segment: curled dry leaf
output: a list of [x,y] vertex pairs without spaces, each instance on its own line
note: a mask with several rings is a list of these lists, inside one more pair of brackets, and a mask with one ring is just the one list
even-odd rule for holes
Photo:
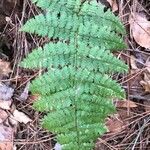
[[112,8],[113,13],[114,12],[118,10],[118,8],[117,1],[115,0],[107,0]]
[[12,117],[11,115],[11,119],[12,119],[21,123],[27,124],[27,123],[32,121],[29,117],[22,112],[18,111],[19,110],[14,110]]
[[141,46],[145,48],[150,48],[150,21],[149,21],[145,18],[147,17],[143,15],[138,13],[135,13],[131,15],[130,18],[129,24],[130,22],[130,28],[132,32],[132,34],[136,42]]

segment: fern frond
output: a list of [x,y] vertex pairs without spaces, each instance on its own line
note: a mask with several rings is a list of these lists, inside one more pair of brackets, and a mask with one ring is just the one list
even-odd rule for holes
[[70,13],[68,14],[72,14],[75,13],[84,18],[84,21],[93,22],[96,24],[100,25],[110,25],[108,26],[112,28],[112,30],[115,30],[120,33],[125,33],[125,30],[119,19],[112,14],[109,10],[105,13],[104,12],[104,7],[100,7],[94,2],[86,2],[82,3],[81,0],[57,0],[59,1],[54,0],[48,1],[50,0],[44,0],[46,1],[40,0],[32,0],[34,4],[35,2],[36,4],[36,5],[40,7],[44,10],[46,9],[47,11],[52,12],[56,12],[56,11],[60,13],[65,12],[63,11]]
[[[54,37],[52,38],[57,38],[69,40],[73,38],[76,34],[78,31],[77,37],[80,41],[84,42],[87,44],[91,44],[91,45],[104,47],[107,49],[118,49],[125,48],[125,46],[122,39],[114,33],[112,31],[110,27],[108,26],[102,26],[94,24],[90,21],[85,24],[83,18],[80,19],[76,14],[71,15],[64,12],[58,17],[58,13],[49,13],[49,12],[45,15],[41,14],[32,19],[28,20],[27,22],[21,30],[27,32],[31,33],[35,33],[42,37],[48,36],[49,38]],[[34,26],[35,28],[32,27]]]
[[[33,52],[29,54],[27,58],[22,61],[21,66],[32,69],[37,68],[46,68],[51,67],[56,68],[59,66],[64,67],[62,66],[72,65],[74,61],[74,54],[77,53],[77,58],[76,56],[77,62],[76,67],[86,68],[91,71],[94,70],[98,71],[102,73],[121,72],[123,72],[127,70],[127,66],[121,61],[113,56],[110,52],[105,50],[106,49],[101,49],[101,51],[99,47],[92,47],[90,48],[84,44],[79,44],[78,48],[74,48],[76,47],[71,43],[68,45],[64,43],[59,43],[55,44],[51,43],[52,44],[46,44],[43,48],[39,47],[38,49],[33,50]],[[58,50],[55,53],[54,50]]]
[[[111,79],[110,79],[108,75],[102,74],[102,75],[93,71],[94,72],[89,71],[86,69],[78,69],[78,72],[75,71],[77,70],[73,67],[64,67],[64,68],[60,70],[60,69],[51,70],[47,73],[34,80],[31,85],[31,91],[34,93],[39,93],[44,95],[50,93],[55,93],[61,91],[62,91],[68,88],[73,87],[73,84],[75,81],[83,83],[82,82],[96,83],[94,84],[97,85],[98,85],[110,90],[112,90],[118,96],[119,96],[123,97],[123,93],[124,93],[120,86],[116,82]],[[39,87],[44,87],[41,89],[39,89]],[[62,99],[61,97],[60,99]]]
[[20,30],[30,33],[34,33],[40,36],[58,40],[55,42],[50,42],[41,47],[36,48],[22,61],[20,66],[31,69],[43,68],[47,72],[32,81],[30,88],[31,92],[39,95],[38,99],[33,105],[37,110],[47,114],[42,120],[42,126],[51,131],[57,134],[56,140],[62,144],[62,149],[69,150],[91,150],[94,146],[94,142],[98,136],[106,132],[105,121],[107,116],[115,112],[115,107],[113,104],[112,99],[117,98],[124,98],[125,94],[124,92],[117,82],[111,79],[110,74],[115,73],[122,73],[127,71],[127,66],[120,60],[114,56],[111,52],[126,47],[121,36],[124,34],[124,30],[123,26],[117,17],[114,16],[110,11],[104,12],[104,7],[99,5],[95,2],[83,2],[79,0],[32,0],[36,5],[42,8],[44,12],[27,21],[25,25]]

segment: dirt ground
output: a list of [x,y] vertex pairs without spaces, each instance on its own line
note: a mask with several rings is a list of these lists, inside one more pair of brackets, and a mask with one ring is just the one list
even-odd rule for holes
[[[129,70],[128,74],[116,74],[113,78],[117,80],[125,90],[127,96],[126,101],[120,101],[115,100],[115,104],[117,108],[117,111],[115,115],[110,117],[105,121],[109,131],[101,137],[98,138],[95,148],[97,150],[150,150],[150,0],[99,0],[102,4],[106,5],[107,9],[109,8],[113,11],[115,15],[119,16],[126,29],[127,33],[124,39],[128,47],[127,49],[115,54],[129,65]],[[10,130],[11,137],[7,143],[3,146],[6,150],[13,144],[13,150],[52,150],[55,143],[53,139],[54,135],[41,128],[40,123],[40,119],[42,118],[43,114],[36,112],[32,107],[32,103],[36,100],[36,95],[32,95],[28,90],[29,82],[38,75],[39,71],[37,70],[30,70],[19,68],[18,63],[30,52],[33,47],[41,45],[46,42],[47,39],[45,39],[19,32],[19,28],[23,25],[28,18],[30,18],[36,14],[40,13],[40,9],[33,5],[30,0],[1,0],[0,3],[0,81],[0,95],[1,93],[1,88],[4,91],[12,91],[6,96],[5,92],[5,98],[10,100],[9,101],[8,107],[5,112],[0,113],[7,115],[0,123],[4,125]],[[6,120],[15,112],[19,113],[19,115],[23,115],[24,120],[18,121],[17,123],[11,120]],[[1,125],[0,128],[2,130]]]

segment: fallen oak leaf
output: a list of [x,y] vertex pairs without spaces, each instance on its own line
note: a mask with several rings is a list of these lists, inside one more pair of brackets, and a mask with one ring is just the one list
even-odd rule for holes
[[132,32],[134,38],[137,43],[141,46],[146,48],[150,48],[150,21],[149,21],[145,18],[147,17],[138,13],[135,13],[131,15],[130,18],[129,22],[130,24],[130,28]]

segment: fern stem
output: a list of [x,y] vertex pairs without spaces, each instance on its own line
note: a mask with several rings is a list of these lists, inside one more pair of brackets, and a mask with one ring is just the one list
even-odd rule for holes
[[[74,81],[76,89],[75,90],[76,94],[75,99],[75,121],[77,136],[77,142],[79,146],[78,147],[78,150],[80,150],[80,147],[79,149],[80,145],[80,140],[79,137],[80,139],[78,128],[78,113],[77,115],[78,111],[78,97],[77,99],[78,92],[77,94],[78,90],[78,87],[79,89],[77,82],[78,81]],[[74,66],[77,72],[77,52],[78,54],[77,48],[78,44],[77,46],[77,38],[78,34],[76,32],[75,35],[74,42],[76,49],[75,58],[74,56],[75,60],[75,65]]]

